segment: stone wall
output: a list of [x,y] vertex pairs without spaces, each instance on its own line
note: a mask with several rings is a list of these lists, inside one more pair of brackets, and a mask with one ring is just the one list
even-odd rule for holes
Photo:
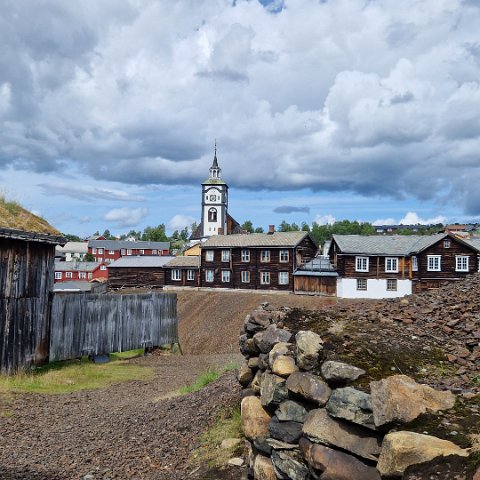
[[247,462],[250,478],[261,480],[289,479],[298,480],[322,479],[327,480],[374,480],[384,478],[401,478],[407,467],[439,457],[451,455],[467,457],[470,453],[451,442],[427,435],[406,431],[404,425],[426,412],[435,412],[452,408],[456,397],[449,391],[439,391],[417,383],[406,375],[395,375],[371,383],[367,393],[349,385],[366,372],[354,366],[334,361],[323,361],[323,343],[320,336],[310,331],[299,331],[294,335],[283,327],[282,321],[287,313],[283,310],[274,310],[267,304],[263,304],[246,317],[240,341],[240,349],[246,360],[239,372],[239,381],[245,389],[241,407],[243,432],[246,439]]

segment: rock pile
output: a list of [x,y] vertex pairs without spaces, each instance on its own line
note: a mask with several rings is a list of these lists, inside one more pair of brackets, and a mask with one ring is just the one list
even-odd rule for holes
[[432,413],[452,408],[456,397],[449,391],[440,392],[428,386],[419,384],[405,375],[395,375],[370,384],[370,394],[347,385],[363,375],[364,371],[352,365],[336,361],[324,361],[322,337],[312,331],[300,331],[294,335],[282,325],[286,312],[274,310],[266,303],[245,318],[244,330],[240,338],[240,349],[246,360],[239,372],[239,381],[245,389],[241,407],[242,424],[247,446],[247,463],[254,480],[292,479],[297,480],[372,480],[384,478],[400,478],[409,465],[422,463],[443,455],[468,456],[469,452],[448,441],[431,436],[403,430],[402,426],[426,412]]

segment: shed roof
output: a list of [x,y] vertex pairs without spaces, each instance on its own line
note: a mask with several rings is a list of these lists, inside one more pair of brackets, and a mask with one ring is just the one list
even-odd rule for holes
[[170,242],[137,241],[111,240],[88,240],[88,248],[103,248],[109,250],[132,249],[143,249],[166,250],[170,250]]
[[0,237],[8,238],[26,241],[31,241],[55,244],[65,244],[66,240],[59,231],[54,228],[44,219],[28,211],[22,207],[16,202],[7,201],[4,197],[0,196]]
[[305,237],[309,235],[308,232],[300,231],[294,232],[276,232],[272,234],[259,233],[247,234],[225,235],[220,235],[212,236],[201,245],[202,249],[221,247],[229,248],[238,247],[288,247],[292,248],[298,245]]
[[193,268],[198,269],[200,266],[200,256],[178,256],[169,261],[165,266],[165,268]]
[[108,269],[115,268],[160,268],[164,267],[167,263],[175,257],[169,256],[143,255],[139,256],[126,256],[122,257],[109,265]]
[[423,235],[401,235],[383,236],[373,235],[369,236],[355,235],[333,235],[333,239],[340,249],[343,254],[389,255],[395,255],[404,256],[419,252],[447,236],[447,234]]
[[102,265],[102,263],[93,262],[73,261],[65,262],[67,261],[56,261],[55,264],[55,271],[77,271],[92,272]]
[[59,282],[55,284],[53,288],[54,292],[87,292],[91,291],[92,283],[85,281],[68,281],[66,282]]
[[338,274],[333,266],[330,261],[328,257],[319,256],[306,263],[297,268],[297,269],[294,273],[295,276],[330,276],[337,277]]

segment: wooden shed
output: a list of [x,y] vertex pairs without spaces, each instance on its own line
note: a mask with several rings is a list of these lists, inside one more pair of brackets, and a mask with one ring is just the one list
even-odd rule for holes
[[65,245],[66,239],[44,220],[28,212],[14,202],[8,202],[0,197],[0,372],[5,373],[12,373],[21,368],[43,363],[47,360],[49,347],[49,323],[50,293],[53,289],[55,245]]
[[336,296],[336,286],[338,275],[334,268],[331,264],[328,257],[319,256],[299,267],[294,274],[294,292],[297,294],[321,295],[328,296]]

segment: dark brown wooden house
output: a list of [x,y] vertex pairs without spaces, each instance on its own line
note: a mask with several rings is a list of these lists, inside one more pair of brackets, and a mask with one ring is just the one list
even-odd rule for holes
[[195,287],[199,286],[200,272],[200,256],[178,256],[168,262],[165,266],[165,284],[169,286],[184,287]]
[[15,203],[0,199],[0,372],[5,373],[12,373],[21,368],[45,362],[48,358],[49,344],[50,293],[53,289],[55,248],[57,244],[64,245],[67,241],[55,229],[42,219],[28,212]]
[[201,247],[200,287],[209,287],[243,289],[277,290],[294,291],[293,274],[297,267],[311,260],[316,255],[317,247],[311,236],[306,232],[274,232],[266,234],[221,235],[210,237]]
[[169,256],[128,256],[122,257],[108,266],[109,274],[109,278],[108,283],[110,288],[114,289],[132,287],[162,288],[165,284],[165,265],[175,257]]

